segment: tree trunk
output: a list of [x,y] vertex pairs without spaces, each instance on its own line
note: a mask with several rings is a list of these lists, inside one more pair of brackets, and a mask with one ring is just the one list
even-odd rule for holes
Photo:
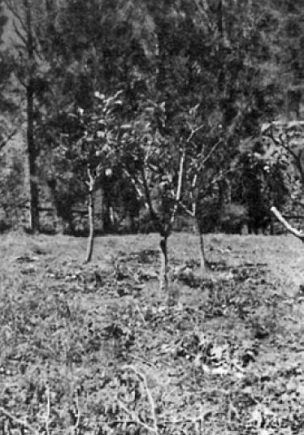
[[198,236],[199,240],[199,247],[200,261],[200,265],[201,275],[203,276],[208,268],[208,262],[207,262],[205,254],[204,239],[203,233],[201,232],[199,223],[197,218],[195,218],[195,230]]
[[101,182],[98,187],[98,188],[95,193],[95,207],[94,205],[96,216],[99,216],[98,223],[98,230],[103,234],[105,231],[105,224],[104,211],[105,205],[104,196],[105,198],[103,183]]
[[168,291],[168,264],[167,243],[167,236],[163,236],[160,241],[160,252],[161,256],[160,277],[160,290]]
[[89,189],[88,202],[88,210],[89,230],[89,235],[87,244],[86,263],[91,261],[93,252],[94,240],[94,198],[93,193],[94,189],[91,185]]
[[32,30],[32,21],[31,6],[27,0],[24,0],[24,6],[26,14],[26,27],[27,37],[26,46],[29,63],[30,64],[28,80],[26,87],[27,113],[27,147],[29,167],[29,183],[30,205],[30,220],[29,224],[31,232],[39,232],[39,193],[37,159],[38,152],[35,141],[34,132],[34,93],[35,95],[34,76],[34,63],[35,59],[34,52],[34,46]]
[[28,150],[29,172],[29,184],[30,206],[30,220],[29,224],[31,232],[35,233],[39,231],[39,196],[38,175],[36,159],[37,154],[36,151],[34,136],[33,132],[34,128],[33,121],[33,96],[31,90],[27,90],[28,97],[27,120],[27,144]]
[[107,233],[111,232],[112,228],[111,212],[110,211],[111,207],[110,190],[107,185],[106,183],[104,187],[103,204],[103,220],[104,232]]

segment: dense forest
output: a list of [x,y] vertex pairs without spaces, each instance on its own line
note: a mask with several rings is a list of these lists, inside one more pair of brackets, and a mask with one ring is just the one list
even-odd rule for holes
[[304,12],[300,0],[158,0],[2,0],[0,21],[1,49],[0,85],[1,89],[0,150],[0,225],[2,230],[22,225],[33,232],[84,234],[91,228],[91,233],[158,231],[165,241],[173,229],[195,229],[200,233],[211,231],[240,232],[273,232],[269,208],[274,205],[290,216],[299,217],[304,176],[301,154],[304,32]]

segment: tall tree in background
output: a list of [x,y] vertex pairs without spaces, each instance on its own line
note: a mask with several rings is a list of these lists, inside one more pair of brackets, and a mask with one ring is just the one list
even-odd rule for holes
[[6,145],[16,132],[16,127],[11,125],[11,116],[16,114],[15,110],[16,108],[16,103],[10,95],[11,85],[12,62],[10,54],[2,39],[4,30],[8,22],[8,19],[4,9],[4,1],[0,0],[0,114],[1,112],[0,121],[0,151]]
[[41,4],[35,0],[3,0],[12,17],[12,22],[14,30],[11,46],[14,58],[14,74],[20,85],[20,91],[24,95],[25,107],[24,112],[26,123],[26,134],[29,174],[29,208],[30,216],[29,225],[31,232],[39,232],[39,175],[38,166],[39,146],[35,136],[36,120],[36,113],[35,101],[37,94],[41,92],[41,87],[42,83],[39,77],[39,70],[42,64],[42,60],[39,51],[39,44],[37,38],[37,26],[42,24],[40,21],[42,11]]
[[280,56],[279,60],[281,80],[282,86],[284,90],[284,109],[281,114],[289,120],[299,119],[301,103],[303,99],[304,89],[304,63],[303,59],[304,53],[304,16],[303,3],[299,0],[292,1],[290,0],[284,0],[286,1],[270,2],[272,9],[276,11],[277,29],[276,34],[277,40],[280,45]]
[[[69,200],[71,207],[77,200],[77,190],[69,189],[69,199],[65,193],[64,183],[58,183],[57,171],[58,159],[53,156],[58,156],[56,149],[60,147],[65,134],[69,134],[69,126],[70,122],[67,118],[67,113],[78,108],[93,113],[94,95],[97,91],[106,95],[114,94],[120,89],[124,90],[125,108],[131,112],[135,106],[139,88],[143,82],[142,78],[145,74],[146,64],[141,36],[138,32],[142,25],[137,26],[131,17],[136,17],[139,23],[144,15],[139,8],[139,16],[131,7],[133,2],[104,2],[97,0],[88,2],[81,0],[66,0],[61,2],[61,7],[57,8],[51,4],[53,20],[49,20],[49,31],[39,34],[40,47],[49,66],[48,77],[49,86],[45,94],[48,109],[41,117],[38,130],[39,142],[42,147],[41,155],[42,164],[56,163],[45,172],[46,181],[53,186],[52,190],[59,201],[61,196]],[[105,185],[99,185],[100,195],[104,197],[104,214],[102,227],[106,228],[109,220],[109,208],[106,196],[111,193],[104,190]],[[69,207],[63,207],[66,212]],[[74,173],[76,181],[78,175]],[[59,166],[64,166],[59,161]]]
[[[166,126],[161,133],[171,148],[177,169],[181,150],[185,149],[186,184],[190,186],[194,179],[196,192],[208,192],[211,179],[218,180],[218,209],[220,215],[226,195],[224,191],[231,179],[225,176],[230,170],[243,138],[256,135],[261,120],[274,118],[275,112],[278,74],[280,65],[276,60],[280,51],[275,41],[283,24],[283,2],[277,5],[271,0],[262,5],[258,0],[182,0],[178,2],[161,0],[156,3],[150,0],[104,1],[67,0],[42,2],[37,0],[4,0],[15,22],[15,72],[26,97],[27,133],[31,178],[31,228],[37,230],[39,226],[39,176],[54,186],[54,180],[58,180],[56,165],[50,170],[50,162],[59,160],[57,151],[69,130],[67,114],[79,108],[93,114],[95,92],[113,96],[120,88],[123,92],[124,116],[131,124],[146,115],[148,106],[153,114],[153,104],[165,106]],[[78,199],[77,188],[71,193],[68,182],[62,197],[74,204]],[[78,166],[69,161],[66,166],[72,176],[70,180],[77,179]],[[200,159],[205,164],[198,178],[194,162]],[[198,118],[190,125],[189,114],[195,106]],[[155,149],[165,147],[158,135],[155,139]],[[64,182],[56,185],[55,190],[62,189]],[[184,194],[183,200],[189,205],[190,198],[186,199]],[[212,149],[213,158],[207,157]],[[122,157],[132,160],[132,155]],[[198,132],[190,136],[199,127]]]

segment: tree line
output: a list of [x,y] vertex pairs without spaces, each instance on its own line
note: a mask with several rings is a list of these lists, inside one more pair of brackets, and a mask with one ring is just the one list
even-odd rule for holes
[[[6,220],[16,215],[19,205],[29,207],[29,227],[34,233],[42,229],[40,212],[46,197],[50,197],[58,215],[73,233],[74,208],[87,204],[90,224],[90,241],[87,258],[91,256],[94,231],[94,197],[97,191],[102,203],[101,211],[102,229],[109,230],[113,221],[110,214],[116,213],[117,220],[128,218],[128,231],[142,230],[145,223],[160,234],[165,268],[167,241],[178,219],[191,219],[203,245],[202,232],[215,230],[238,231],[245,222],[253,232],[268,225],[271,205],[289,208],[297,174],[286,170],[288,157],[279,139],[268,134],[266,140],[261,133],[261,126],[281,117],[298,119],[301,107],[304,35],[303,30],[303,13],[300,0],[265,1],[253,0],[67,0],[1,0],[0,28],[2,36],[0,65],[1,107],[1,204]],[[23,132],[26,154],[22,155],[20,149],[12,150],[13,156],[8,162],[6,152],[16,132]],[[24,156],[28,161],[24,170]]]

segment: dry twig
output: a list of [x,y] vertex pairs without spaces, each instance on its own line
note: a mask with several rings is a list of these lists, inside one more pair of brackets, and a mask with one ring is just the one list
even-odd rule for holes
[[139,418],[134,412],[129,410],[124,404],[124,403],[118,400],[118,404],[122,410],[123,410],[131,417],[133,422],[143,427],[150,432],[156,433],[158,435],[158,431],[159,430],[155,431],[154,427],[151,427],[145,423],[140,420]]
[[133,412],[129,410],[125,406],[120,400],[119,404],[125,412],[127,412],[134,420],[137,423],[144,427],[148,430],[153,432],[157,435],[159,434],[158,427],[158,423],[156,413],[156,408],[154,400],[150,389],[148,385],[147,379],[144,373],[141,372],[133,366],[129,365],[124,368],[131,370],[142,380],[144,385],[151,410],[151,415],[153,423],[153,427],[148,426],[147,424],[141,421],[137,415]]
[[76,395],[75,402],[77,413],[77,418],[75,424],[72,429],[73,429],[74,433],[78,433],[76,432],[78,427],[79,427],[80,419],[80,414],[79,401],[79,397],[77,389],[76,391]]
[[46,434],[49,435],[50,435],[49,427],[50,415],[51,406],[50,399],[50,391],[48,383],[46,384],[46,388],[47,406],[45,420],[45,426]]
[[2,407],[0,407],[0,413],[4,414],[6,416],[11,420],[17,424],[23,427],[32,433],[36,435],[39,435],[37,430],[27,422],[16,417],[8,411]]

